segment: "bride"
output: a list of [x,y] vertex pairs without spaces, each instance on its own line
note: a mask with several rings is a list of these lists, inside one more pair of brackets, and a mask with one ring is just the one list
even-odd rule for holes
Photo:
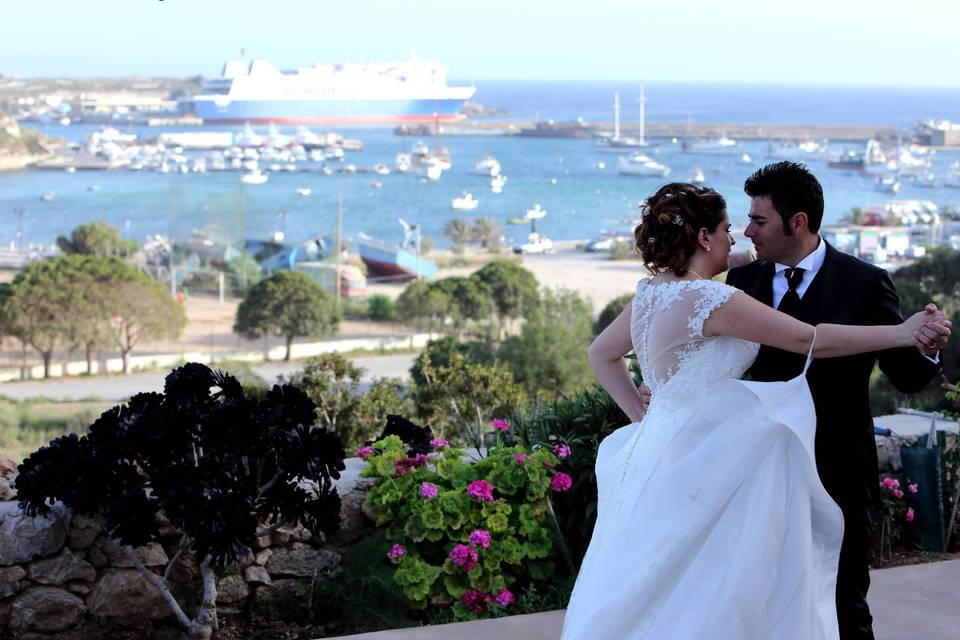
[[[834,357],[915,344],[917,332],[928,323],[947,323],[933,307],[893,326],[807,325],[711,278],[726,270],[732,239],[723,196],[713,190],[673,182],[662,187],[644,204],[644,217],[636,232],[638,250],[653,277],[639,281],[633,301],[590,347],[590,361],[599,381],[632,421],[601,442],[596,463],[599,494],[597,522],[565,616],[563,640],[651,639],[656,640],[813,640],[838,638],[834,585],[844,525],[841,512],[820,484],[814,460],[815,410],[804,375],[812,357]],[[762,344],[808,355],[804,373],[786,382],[757,383],[740,380]],[[632,349],[636,353],[645,384],[654,392],[647,413],[622,357]]]

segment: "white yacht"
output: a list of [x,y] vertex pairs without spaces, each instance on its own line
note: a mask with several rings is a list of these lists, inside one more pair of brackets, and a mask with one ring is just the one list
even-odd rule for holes
[[476,161],[474,167],[476,172],[480,175],[492,177],[498,177],[501,171],[501,165],[495,158],[487,154]]
[[479,204],[478,200],[474,198],[469,192],[463,192],[463,194],[459,197],[452,199],[451,204],[452,209],[457,210],[473,210],[477,208]]
[[242,175],[240,179],[242,183],[250,185],[258,185],[266,183],[268,180],[268,175],[261,172],[258,168]]
[[618,166],[619,173],[624,175],[662,177],[666,177],[671,171],[668,166],[653,160],[647,156],[642,154],[634,154],[636,155],[622,157],[619,159]]

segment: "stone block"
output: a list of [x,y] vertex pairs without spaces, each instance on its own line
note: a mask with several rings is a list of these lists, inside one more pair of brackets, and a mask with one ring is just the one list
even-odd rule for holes
[[323,549],[319,549],[300,543],[292,543],[289,549],[274,549],[265,566],[271,575],[284,575],[310,577],[336,567],[340,564],[341,557],[338,553]]
[[160,592],[152,585],[136,569],[110,569],[101,577],[88,597],[88,605],[91,612],[98,617],[110,618],[122,622],[164,618],[172,615],[172,611]]
[[217,604],[236,605],[240,604],[249,596],[249,589],[243,576],[234,574],[225,577],[218,582],[217,589]]
[[245,568],[244,577],[248,583],[261,584],[270,585],[272,581],[269,573],[263,566],[253,565]]
[[20,631],[37,631],[47,633],[54,633],[64,631],[80,623],[86,611],[86,607],[81,599],[65,590],[53,587],[33,587],[23,592],[14,600],[10,615],[10,625],[12,629]]
[[56,510],[47,516],[30,517],[21,512],[16,502],[1,502],[0,507],[0,566],[7,566],[30,561],[35,558],[52,555],[63,547],[66,539],[66,525],[62,516]]
[[82,553],[65,550],[58,555],[35,561],[28,566],[28,573],[32,581],[41,584],[59,586],[68,581],[76,580],[90,582],[96,580],[96,569],[84,559]]

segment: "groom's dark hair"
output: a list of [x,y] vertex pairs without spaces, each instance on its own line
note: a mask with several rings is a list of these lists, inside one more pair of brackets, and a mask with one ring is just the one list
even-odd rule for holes
[[823,190],[818,180],[803,164],[787,161],[783,161],[761,167],[745,181],[744,190],[749,197],[769,197],[773,207],[783,219],[785,235],[792,235],[788,222],[792,216],[801,211],[807,213],[809,231],[816,233],[820,228],[823,216],[824,206]]

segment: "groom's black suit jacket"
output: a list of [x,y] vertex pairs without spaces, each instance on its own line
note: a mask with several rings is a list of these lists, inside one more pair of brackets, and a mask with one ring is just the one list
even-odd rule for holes
[[[816,454],[819,475],[829,493],[840,505],[866,504],[877,482],[877,455],[868,395],[871,373],[876,363],[896,388],[905,393],[913,393],[927,385],[941,368],[914,348],[908,347],[845,357],[814,360],[807,375],[817,413]],[[825,261],[802,297],[796,317],[810,324],[884,325],[901,323],[902,319],[897,295],[890,277],[885,270],[838,251],[827,243]],[[787,380],[801,374],[806,357],[763,345],[749,372],[752,379],[759,381]],[[772,307],[775,264],[765,261],[756,261],[728,271],[727,283]]]

